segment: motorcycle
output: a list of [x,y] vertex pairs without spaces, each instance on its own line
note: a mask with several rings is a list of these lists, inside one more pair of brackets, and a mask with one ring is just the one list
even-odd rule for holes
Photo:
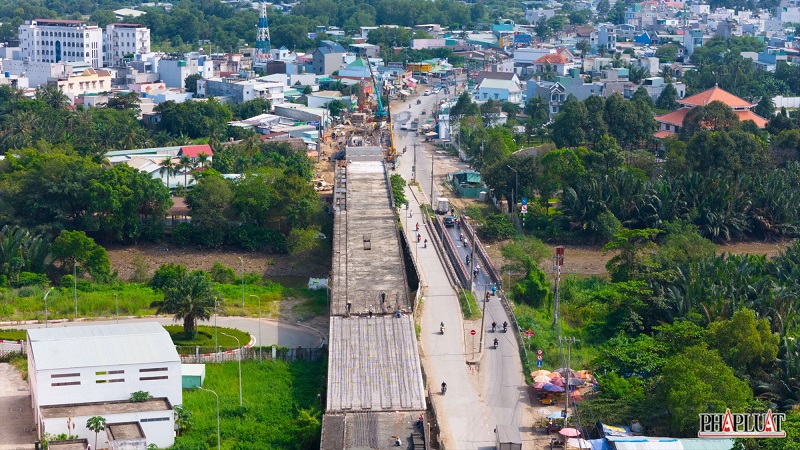
[[505,322],[503,324],[503,331],[504,333],[507,332],[508,324],[509,323]]
[[446,394],[447,389],[447,385],[444,383],[442,383],[441,388],[441,394],[444,395]]
[[494,332],[496,331],[496,322],[493,322],[491,325],[491,331]]
[[419,223],[416,223],[416,231],[419,231],[420,225],[419,227]]
[[422,104],[421,103],[421,100],[417,100],[416,103],[418,105]]
[[445,327],[443,323],[441,324],[440,325],[440,333],[443,335],[445,331]]
[[427,248],[427,241],[428,243],[427,239],[424,240],[424,244],[423,248]]
[[499,342],[497,338],[495,338],[494,341],[494,348],[496,349],[498,348],[498,344]]

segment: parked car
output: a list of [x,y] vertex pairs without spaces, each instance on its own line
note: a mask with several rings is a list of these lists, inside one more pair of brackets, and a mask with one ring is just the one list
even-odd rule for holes
[[431,90],[425,90],[423,94],[424,96],[428,96],[432,94]]
[[455,224],[455,220],[453,216],[449,215],[444,218],[444,223],[445,227],[453,227]]

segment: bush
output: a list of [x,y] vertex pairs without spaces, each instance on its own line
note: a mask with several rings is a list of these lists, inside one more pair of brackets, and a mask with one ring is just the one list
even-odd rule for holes
[[181,223],[173,228],[172,241],[175,245],[182,246],[182,247],[190,245],[194,243],[194,226],[190,223]]
[[609,211],[605,211],[597,216],[598,226],[596,235],[596,239],[602,244],[608,243],[622,228],[621,222]]
[[277,253],[287,253],[288,249],[286,239],[284,235],[277,231],[264,228],[254,224],[241,224],[238,228],[231,230],[231,240],[244,249],[251,251],[262,250]]
[[236,280],[236,274],[234,270],[217,261],[213,265],[209,272],[212,280],[218,283],[225,284],[233,284]]
[[504,214],[492,214],[487,216],[483,225],[479,230],[482,237],[486,238],[488,240],[501,240],[509,238],[515,234],[515,230],[511,221]]
[[552,300],[552,293],[549,288],[544,272],[536,266],[530,270],[525,278],[514,284],[512,291],[514,300],[519,303],[524,303],[536,308],[543,307],[545,303],[549,304]]
[[17,279],[11,283],[13,287],[33,286],[40,285],[44,285],[48,283],[47,275],[43,274],[40,274],[28,272],[21,272],[17,277]]
[[160,290],[169,285],[175,280],[177,280],[188,273],[188,269],[183,265],[175,263],[167,263],[160,266],[155,272],[149,283],[150,286],[155,290]]

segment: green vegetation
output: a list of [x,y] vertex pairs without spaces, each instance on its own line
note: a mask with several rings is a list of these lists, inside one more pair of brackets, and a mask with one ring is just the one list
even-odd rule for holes
[[184,331],[182,325],[165,325],[164,328],[169,332],[174,344],[179,347],[198,347],[215,348],[215,335],[220,348],[238,348],[237,340],[222,334],[223,332],[234,337],[238,338],[241,345],[246,345],[250,340],[250,335],[242,331],[236,329],[221,327],[214,328],[213,325],[199,325],[196,333],[192,335],[187,335]]
[[405,196],[404,190],[406,186],[406,182],[401,175],[397,174],[392,174],[390,177],[390,181],[392,192],[396,207],[400,207],[405,204],[408,204],[408,201]]
[[482,316],[480,308],[473,292],[461,290],[459,294],[459,302],[461,306],[462,315],[465,320],[471,320],[479,318]]
[[[318,395],[323,393],[327,361],[321,360],[292,362],[276,361],[263,362],[247,361],[242,362],[242,372],[244,407],[239,407],[237,363],[209,364],[204,387],[215,391],[219,396],[222,449],[232,449],[245,447],[272,448],[319,448],[321,413]],[[202,448],[216,448],[217,443],[216,400],[213,394],[199,390],[184,392],[184,408],[193,414],[192,425],[177,438],[174,450],[184,450]]]

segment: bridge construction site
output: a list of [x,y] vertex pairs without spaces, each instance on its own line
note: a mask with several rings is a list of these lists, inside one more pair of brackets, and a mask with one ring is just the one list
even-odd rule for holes
[[321,449],[394,449],[398,443],[405,448],[426,448],[417,420],[427,407],[413,315],[414,302],[407,279],[400,234],[392,202],[390,185],[382,147],[347,146],[344,160],[337,161],[333,196],[334,218],[332,281],[330,308],[329,360],[326,411],[323,418]]

